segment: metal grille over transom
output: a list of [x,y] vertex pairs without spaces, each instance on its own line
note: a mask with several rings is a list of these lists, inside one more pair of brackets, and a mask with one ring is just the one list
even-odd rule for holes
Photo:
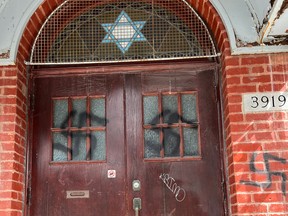
[[73,0],[67,0],[58,7],[48,18],[41,28],[33,45],[30,61],[26,64],[36,65],[47,64],[70,64],[93,63],[118,62],[173,59],[196,58],[215,57],[217,54],[210,34],[207,28],[201,19],[190,5],[186,1],[182,0],[121,1]]

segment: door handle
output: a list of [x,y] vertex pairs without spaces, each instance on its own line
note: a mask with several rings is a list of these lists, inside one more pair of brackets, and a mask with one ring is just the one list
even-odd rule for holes
[[135,216],[139,216],[139,212],[141,209],[142,208],[141,203],[141,198],[133,198],[133,208],[135,212]]

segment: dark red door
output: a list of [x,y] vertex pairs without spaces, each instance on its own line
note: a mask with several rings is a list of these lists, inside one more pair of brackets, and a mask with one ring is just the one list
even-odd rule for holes
[[148,72],[102,75],[97,74],[72,76],[39,77],[34,79],[35,104],[33,114],[33,127],[31,199],[30,215],[68,216],[89,215],[109,216],[128,215],[158,216],[163,215],[187,216],[194,215],[224,215],[224,208],[221,184],[221,170],[217,103],[215,98],[214,79],[214,71],[209,69],[200,70],[186,65],[180,65],[171,71],[168,66],[162,73]]
[[[126,164],[124,138],[123,76],[119,75],[103,76],[83,75],[81,76],[70,76],[35,79],[35,109],[33,115],[33,135],[32,162],[32,200],[31,215],[40,216],[65,216],[126,215]],[[108,170],[117,170],[116,178],[110,178]]]
[[[221,171],[219,147],[219,134],[217,114],[217,105],[215,95],[213,70],[191,71],[168,73],[150,73],[126,76],[126,113],[128,172],[128,183],[138,180],[141,184],[141,191],[131,189],[128,197],[129,201],[136,197],[141,198],[143,208],[139,211],[142,215],[185,216],[194,216],[206,215],[217,216],[224,215],[223,194],[221,187]],[[129,210],[129,215],[133,215],[133,211]],[[129,209],[134,209],[132,205]]]

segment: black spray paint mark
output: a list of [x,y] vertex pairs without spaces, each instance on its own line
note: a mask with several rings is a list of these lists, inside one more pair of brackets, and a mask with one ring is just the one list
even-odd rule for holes
[[[164,136],[162,141],[159,145],[155,145],[155,140],[145,142],[146,147],[153,156],[157,157],[161,150],[165,148],[165,157],[178,156],[180,153],[180,137],[179,130],[173,126],[174,123],[178,123],[179,119],[181,119],[181,122],[197,127],[199,124],[186,119],[178,114],[178,112],[173,112],[169,109],[165,109],[165,110],[154,117],[149,123],[151,126],[156,125],[151,130],[160,130],[161,128],[157,127],[160,117],[165,118],[165,123],[169,126],[164,129]],[[54,143],[54,149],[59,150],[65,153],[67,152],[72,155],[72,158],[77,158],[81,153],[81,140],[88,138],[92,139],[90,135],[85,132],[81,133],[73,133],[70,131],[62,131],[61,134],[66,137],[69,136],[74,139],[73,143],[77,143],[77,146],[72,146],[72,149],[67,147],[60,143]],[[77,115],[77,120],[76,124],[78,128],[80,128],[86,125],[86,117],[90,118],[91,122],[95,122],[99,125],[105,126],[108,121],[106,118],[99,117],[95,115],[89,114],[85,112],[78,113],[74,109],[61,124],[60,127],[62,129],[66,129],[68,125],[68,121],[75,118]],[[91,148],[87,153],[86,158],[91,154]]]
[[[86,142],[86,138],[90,138],[91,141],[92,139],[91,134],[87,134],[86,131],[80,132],[82,131],[77,131],[73,132],[69,131],[61,131],[60,133],[64,136],[66,137],[70,136],[70,137],[75,140],[72,142],[76,145],[71,147],[73,148],[67,148],[69,147],[63,145],[63,143],[54,143],[53,145],[53,149],[62,151],[62,152],[66,153],[68,152],[71,156],[72,154],[72,159],[77,158],[80,154],[81,156],[81,140],[85,139],[85,143]],[[105,118],[99,117],[93,114],[88,114],[88,113],[84,111],[84,112],[78,114],[77,111],[73,110],[69,114],[63,122],[61,123],[60,128],[62,129],[66,129],[68,125],[69,120],[73,119],[77,116],[78,117],[78,121],[76,123],[77,127],[80,128],[86,125],[86,116],[87,118],[87,115],[91,122],[97,123],[97,125],[103,126],[104,128],[109,121]],[[90,148],[86,155],[81,160],[86,160],[91,153],[91,148]],[[97,144],[97,139],[96,142],[92,145],[94,146],[98,145]],[[85,152],[86,150],[86,144],[85,146]]]
[[247,181],[241,180],[240,183],[247,185],[249,185],[264,188],[270,188],[272,184],[272,176],[279,176],[282,178],[281,189],[284,196],[286,196],[286,183],[287,177],[285,173],[283,172],[271,171],[270,169],[270,165],[269,161],[273,160],[274,161],[279,162],[283,164],[286,164],[286,159],[275,156],[268,153],[263,153],[264,162],[265,168],[264,166],[264,170],[260,170],[255,167],[255,160],[257,156],[257,153],[253,153],[253,154],[250,161],[250,170],[255,173],[264,174],[265,174],[267,178],[267,182],[266,183],[262,183],[251,181]]
[[145,148],[147,148],[150,154],[150,157],[158,157],[160,156],[160,152],[164,147],[164,153],[165,157],[169,157],[178,156],[180,155],[180,143],[181,141],[179,131],[179,127],[172,126],[174,125],[172,124],[179,123],[180,118],[182,123],[191,125],[196,128],[198,127],[198,123],[194,122],[195,121],[188,120],[179,114],[178,112],[172,111],[169,109],[165,109],[165,110],[157,115],[156,114],[148,124],[154,126],[151,130],[154,134],[156,137],[161,129],[162,128],[157,126],[157,124],[159,124],[160,119],[162,116],[163,122],[168,125],[163,129],[164,134],[163,138],[162,143],[155,143],[155,140],[146,140],[145,144]]

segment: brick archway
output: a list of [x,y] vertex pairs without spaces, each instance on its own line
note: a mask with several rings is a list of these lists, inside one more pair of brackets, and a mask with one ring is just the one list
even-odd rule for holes
[[[12,67],[4,73],[15,75],[17,77],[15,81],[16,88],[15,93],[16,115],[15,124],[15,134],[13,138],[15,143],[14,155],[22,157],[17,161],[12,163],[12,166],[19,171],[19,176],[9,176],[8,178],[12,179],[14,185],[10,186],[17,192],[18,196],[15,201],[12,194],[9,202],[11,215],[21,215],[22,207],[26,198],[22,196],[22,191],[25,190],[25,153],[26,149],[25,147],[28,140],[26,140],[27,126],[28,122],[26,121],[28,113],[29,106],[26,102],[28,96],[27,75],[25,60],[28,60],[31,52],[32,45],[42,25],[53,10],[63,2],[54,0],[45,0],[39,7],[31,17],[26,26],[19,44],[18,52],[16,62],[16,67]],[[206,23],[214,36],[216,44],[222,54],[221,59],[223,66],[222,70],[223,74],[224,101],[225,119],[228,115],[227,111],[228,103],[227,93],[225,90],[226,86],[225,77],[225,69],[226,65],[235,64],[235,60],[231,56],[230,48],[227,34],[224,25],[216,11],[209,1],[195,1],[189,2]]]
[[[279,159],[269,168],[272,174],[280,169],[284,177],[288,175],[288,163],[280,163],[288,160],[287,151],[288,136],[287,127],[287,112],[243,113],[242,94],[249,93],[284,92],[288,90],[287,76],[288,62],[288,53],[274,54],[257,54],[232,56],[226,31],[220,17],[208,0],[188,1],[199,14],[211,30],[221,54],[221,77],[224,124],[227,161],[226,166],[229,188],[228,201],[231,207],[228,215],[258,215],[277,214],[288,215],[286,200],[286,191],[283,192],[278,182],[285,181],[274,175],[269,184],[260,184],[268,177],[262,174],[267,166],[262,169],[258,168],[258,174],[250,165],[256,161],[265,164],[262,158],[266,155]],[[32,44],[43,23],[55,8],[63,2],[63,0],[47,0],[34,12],[26,26],[19,45],[16,65],[0,66],[0,189],[0,216],[23,215],[23,211],[27,194],[25,182],[25,163],[26,147],[29,137],[27,139],[27,119],[29,107],[28,101],[28,79],[26,67],[24,61],[29,59]]]

